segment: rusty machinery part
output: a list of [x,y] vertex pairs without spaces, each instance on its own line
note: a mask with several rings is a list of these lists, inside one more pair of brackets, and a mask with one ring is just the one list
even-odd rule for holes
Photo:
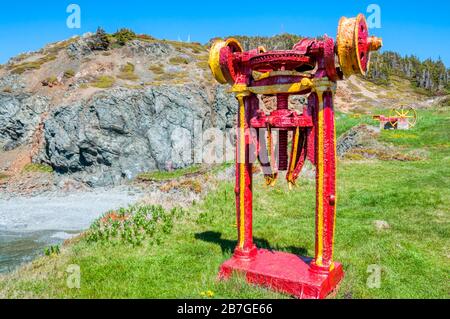
[[369,68],[370,58],[371,51],[376,51],[380,49],[382,45],[382,39],[374,37],[369,37],[367,23],[364,15],[360,14],[355,18],[348,18],[344,17],[340,19],[338,31],[336,50],[338,55],[340,67],[343,73],[347,77],[354,75],[366,75]]
[[293,50],[287,50],[283,51],[275,51],[265,52],[250,58],[249,64],[253,71],[262,71],[271,70],[275,71],[286,70],[294,70],[306,64],[310,64],[310,69],[314,68],[311,58]]
[[396,127],[398,123],[399,120],[405,120],[407,121],[410,128],[415,127],[417,123],[418,117],[417,111],[412,107],[410,107],[402,106],[402,107],[395,109],[391,109],[389,115],[390,123],[392,127]]
[[211,70],[214,77],[219,83],[224,84],[233,84],[235,80],[236,76],[236,71],[234,65],[233,57],[233,53],[238,52],[243,52],[243,49],[241,45],[236,39],[230,38],[225,41],[221,39],[215,40],[211,48],[208,62]]
[[[214,76],[220,83],[230,84],[239,102],[238,115],[239,136],[236,140],[236,214],[238,230],[238,243],[232,257],[220,267],[219,279],[228,279],[237,271],[245,275],[247,281],[301,298],[325,298],[336,289],[344,274],[342,265],[333,260],[337,200],[336,177],[336,134],[334,102],[336,81],[353,74],[366,74],[369,64],[370,52],[381,47],[381,40],[369,37],[366,22],[363,14],[353,19],[341,18],[337,42],[325,36],[321,39],[303,39],[290,50],[266,51],[260,47],[244,52],[238,42],[234,39],[215,41],[211,50],[209,63]],[[259,249],[255,245],[253,237],[253,175],[251,155],[256,150],[268,185],[274,185],[279,172],[287,171],[289,186],[293,186],[302,169],[305,160],[309,159],[316,168],[316,234],[315,257],[307,263],[296,255]],[[312,92],[308,98],[308,106],[301,115],[289,109],[289,96],[294,95],[306,95]],[[262,109],[258,95],[275,95],[277,99],[276,109],[269,113]],[[247,128],[257,129],[256,141],[246,136]],[[294,132],[293,147],[289,155],[288,132]],[[278,147],[274,148],[272,131],[278,130]],[[267,130],[268,138],[266,142],[259,130]],[[275,158],[278,152],[278,162]]]
[[323,51],[324,59],[324,66],[328,77],[331,81],[335,82],[343,79],[344,75],[341,69],[336,67],[336,60],[337,58],[335,50],[335,43],[333,39],[329,37],[325,36],[323,41],[324,41]]

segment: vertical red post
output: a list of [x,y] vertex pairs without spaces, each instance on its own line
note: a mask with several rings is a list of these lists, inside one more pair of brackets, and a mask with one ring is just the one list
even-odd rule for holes
[[253,199],[252,192],[252,185],[253,165],[250,161],[250,139],[249,124],[255,104],[259,103],[256,95],[243,93],[238,93],[237,98],[239,102],[237,143],[236,152],[236,185],[235,189],[236,195],[237,224],[238,232],[238,243],[235,252],[235,257],[241,259],[250,259],[257,253],[257,249],[253,242],[252,223],[252,203]]
[[316,198],[317,202],[316,213],[316,254],[312,269],[327,272],[333,270],[334,266],[333,261],[334,240],[336,209],[336,144],[335,121],[333,102],[333,92],[324,88],[318,88],[317,92],[318,102],[316,133],[316,165],[317,169],[316,180],[316,184],[317,193]]

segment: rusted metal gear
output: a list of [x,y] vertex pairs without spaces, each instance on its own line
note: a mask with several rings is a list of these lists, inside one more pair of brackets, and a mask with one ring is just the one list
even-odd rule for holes
[[340,19],[337,38],[337,52],[339,59],[340,67],[345,76],[348,77],[352,75],[366,75],[369,67],[371,51],[376,51],[382,47],[382,39],[375,37],[369,37],[367,23],[364,15],[360,14],[355,18],[348,18],[344,17]]
[[244,51],[241,45],[235,38],[230,38],[225,41],[221,39],[215,40],[210,51],[209,60],[208,62],[211,70],[214,77],[219,83],[224,84],[230,84],[234,83],[236,75],[233,58],[234,53]]

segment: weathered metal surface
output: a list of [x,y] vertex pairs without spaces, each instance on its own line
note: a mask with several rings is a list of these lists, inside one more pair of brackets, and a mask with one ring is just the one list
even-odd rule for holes
[[347,77],[354,74],[366,75],[369,67],[371,51],[376,51],[382,47],[382,40],[375,37],[369,37],[367,23],[364,15],[360,14],[355,18],[348,18],[344,17],[340,19],[337,38],[337,51],[342,72]]
[[380,121],[380,129],[389,129],[408,130],[416,126],[418,120],[418,116],[417,112],[414,108],[410,107],[400,107],[402,108],[394,109],[390,110],[388,117],[381,115],[374,116],[373,119]]
[[[236,153],[236,202],[238,233],[238,242],[233,258],[222,265],[219,278],[228,279],[234,271],[243,273],[249,282],[258,284],[302,298],[324,298],[335,289],[343,276],[342,265],[333,261],[333,255],[337,200],[336,179],[336,141],[334,107],[333,103],[337,81],[353,74],[366,74],[369,66],[370,52],[381,48],[381,39],[368,36],[367,24],[363,15],[352,19],[342,18],[339,25],[337,46],[334,40],[326,36],[321,40],[304,39],[294,46],[292,50],[267,52],[262,46],[245,53],[236,39],[216,40],[211,49],[209,63],[214,76],[219,83],[231,85],[238,101],[239,108]],[[259,250],[254,245],[252,235],[252,189],[253,157],[259,160],[268,185],[274,186],[280,171],[287,171],[286,178],[291,188],[295,185],[307,158],[316,167],[316,235],[315,258],[310,260],[289,254]],[[302,114],[289,109],[289,95],[309,95],[307,107]],[[277,109],[266,115],[260,108],[258,94],[277,96]],[[292,132],[292,150],[288,152],[288,132]],[[277,149],[275,145],[274,131],[277,131]],[[254,156],[252,149],[258,153]]]

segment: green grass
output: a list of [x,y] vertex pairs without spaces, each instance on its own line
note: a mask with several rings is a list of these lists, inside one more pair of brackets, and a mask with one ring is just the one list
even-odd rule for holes
[[75,75],[75,71],[71,69],[67,70],[64,73],[64,78],[69,79],[74,77]]
[[51,173],[53,172],[53,168],[50,166],[44,164],[32,163],[30,164],[28,164],[24,167],[23,172],[30,172],[47,173]]
[[[338,137],[345,133],[353,127],[362,124],[366,124],[370,125],[379,126],[379,122],[372,119],[372,115],[354,114],[338,113],[336,121],[336,133]],[[375,110],[373,114],[379,114]]]
[[160,74],[164,74],[165,72],[164,67],[160,64],[153,64],[149,66],[149,70],[153,72],[153,73],[158,75]]
[[179,56],[175,57],[173,57],[169,59],[169,63],[173,65],[184,65],[189,64],[189,60],[183,57]]
[[179,71],[181,72],[167,73],[160,74],[154,77],[156,81],[165,82],[170,82],[170,84],[185,84],[188,80],[189,82],[188,74],[189,76],[188,72],[184,71]]
[[209,70],[209,63],[206,61],[200,61],[196,63],[196,66],[201,69],[205,70]]
[[171,171],[158,171],[143,173],[139,175],[138,175],[137,179],[143,181],[166,181],[176,179],[185,176],[200,173],[202,169],[203,168],[199,165],[195,165],[183,169],[179,169]]
[[135,66],[131,63],[127,63],[127,64],[121,67],[121,72],[118,76],[118,78],[124,80],[135,81],[139,79],[139,78],[135,73]]
[[23,74],[23,73],[28,71],[40,69],[42,65],[51,61],[56,60],[57,56],[56,53],[51,53],[35,61],[30,62],[26,62],[11,66],[11,73],[14,74]]
[[101,76],[93,82],[92,81],[91,86],[98,88],[106,89],[107,88],[111,88],[115,83],[115,78],[111,76]]
[[58,80],[56,76],[51,76],[49,77],[48,77],[44,80],[42,82],[43,85],[56,85],[58,82]]
[[[407,150],[423,149],[430,153],[426,160],[413,162],[383,161],[339,162],[338,169],[339,202],[337,212],[335,259],[343,264],[346,275],[335,298],[448,298],[449,256],[450,149],[448,132],[450,112],[448,108],[444,110],[423,111],[417,127],[409,132],[390,131],[382,133],[382,139]],[[173,220],[173,227],[167,232],[156,232],[151,239],[143,240],[140,245],[110,241],[90,242],[85,238],[64,248],[58,257],[42,257],[17,274],[0,280],[0,296],[11,297],[94,298],[201,298],[205,291],[213,291],[216,298],[285,298],[286,296],[248,285],[240,278],[227,282],[218,282],[216,278],[219,265],[232,255],[236,240],[234,186],[231,182],[221,184],[200,203],[188,209],[182,217]],[[314,231],[315,185],[313,181],[302,180],[298,189],[289,192],[282,180],[276,188],[266,188],[261,177],[254,180],[254,234],[257,245],[309,256],[314,254]],[[81,270],[81,289],[70,289],[66,287],[67,267],[74,264],[79,265]],[[371,289],[367,287],[369,265],[378,265],[382,268],[381,289]],[[386,221],[391,227],[381,231],[373,227],[376,220]],[[350,124],[339,123],[341,132]],[[341,118],[340,122],[353,121],[349,118]]]

